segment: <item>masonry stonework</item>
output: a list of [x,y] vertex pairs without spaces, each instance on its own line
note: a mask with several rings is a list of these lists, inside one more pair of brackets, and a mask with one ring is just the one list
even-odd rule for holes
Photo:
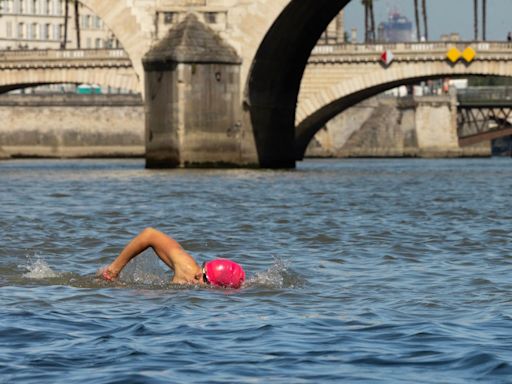
[[318,132],[308,147],[306,153],[306,157],[431,157],[491,156],[490,143],[483,143],[469,147],[459,148],[457,140],[456,113],[455,102],[452,97],[437,97],[420,97],[401,99],[389,97],[375,97],[362,102],[350,108],[327,123],[325,127]]
[[144,157],[144,109],[139,95],[56,95],[52,96],[30,95],[10,95],[0,97],[0,120],[4,123],[0,124],[0,156],[21,157]]

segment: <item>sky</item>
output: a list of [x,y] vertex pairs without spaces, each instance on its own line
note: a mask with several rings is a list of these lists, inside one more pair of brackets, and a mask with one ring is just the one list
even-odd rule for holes
[[[458,32],[464,40],[472,40],[474,35],[473,28],[473,0],[427,0],[429,36],[430,40],[438,40],[442,34],[448,34],[452,32]],[[507,33],[512,30],[512,0],[487,0],[487,40],[506,40]],[[390,11],[396,10],[414,23],[414,0],[374,0],[375,20],[377,24],[387,19]],[[352,0],[345,8],[345,30],[350,31],[353,27],[357,28],[358,41],[362,40],[364,36],[364,9],[360,0]],[[479,10],[480,32],[481,33],[481,0],[479,0]],[[420,6],[420,18],[422,17]],[[421,0],[418,1],[421,6]]]

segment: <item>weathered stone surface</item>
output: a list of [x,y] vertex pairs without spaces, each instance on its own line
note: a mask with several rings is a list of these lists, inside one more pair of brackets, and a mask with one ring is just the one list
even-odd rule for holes
[[11,158],[10,157],[2,148],[1,146],[0,148],[0,160],[5,159]]
[[315,137],[308,147],[306,155],[312,157],[443,157],[466,156],[490,156],[490,145],[487,143],[465,148],[458,147],[456,132],[456,121],[453,115],[454,110],[450,97],[422,97],[405,100],[376,97],[360,103],[334,118]]
[[243,164],[241,145],[245,136],[241,134],[240,87],[240,61],[234,50],[218,36],[216,32],[199,22],[196,16],[190,15],[181,23],[169,32],[168,36],[151,51],[144,60],[146,91],[146,167],[159,168],[194,166],[231,166]]
[[234,48],[229,45],[213,30],[198,20],[197,16],[193,14],[189,14],[185,19],[175,27],[169,30],[168,34],[161,40],[144,56],[143,61],[144,68],[148,71],[170,69],[177,63],[215,63],[240,64],[241,60]]
[[4,122],[0,127],[0,152],[16,157],[115,157],[136,156],[140,157],[144,155],[144,110],[141,98],[137,95],[56,95],[52,96],[30,95],[12,95],[0,97],[0,119]]

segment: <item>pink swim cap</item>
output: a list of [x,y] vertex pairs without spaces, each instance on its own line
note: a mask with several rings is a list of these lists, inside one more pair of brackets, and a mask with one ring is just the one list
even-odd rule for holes
[[224,259],[216,259],[205,263],[204,270],[209,283],[216,286],[239,288],[245,280],[245,273],[241,265],[230,260]]

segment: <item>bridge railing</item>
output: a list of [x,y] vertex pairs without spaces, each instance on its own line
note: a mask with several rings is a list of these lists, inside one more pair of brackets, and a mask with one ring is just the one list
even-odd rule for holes
[[71,60],[75,59],[82,60],[107,59],[129,59],[127,53],[122,49],[72,49],[68,50],[0,50],[0,61],[19,61],[42,60]]
[[314,48],[312,52],[313,55],[346,54],[380,53],[386,50],[390,50],[396,53],[405,52],[410,53],[411,51],[416,52],[436,52],[445,53],[449,48],[454,47],[462,50],[469,46],[478,51],[512,51],[512,42],[490,41],[471,41],[443,42],[416,42],[404,43],[348,44],[326,45],[319,45]]
[[506,86],[482,86],[480,87],[472,87],[465,89],[461,89],[457,90],[457,97],[459,102],[488,101],[512,101],[512,87]]

